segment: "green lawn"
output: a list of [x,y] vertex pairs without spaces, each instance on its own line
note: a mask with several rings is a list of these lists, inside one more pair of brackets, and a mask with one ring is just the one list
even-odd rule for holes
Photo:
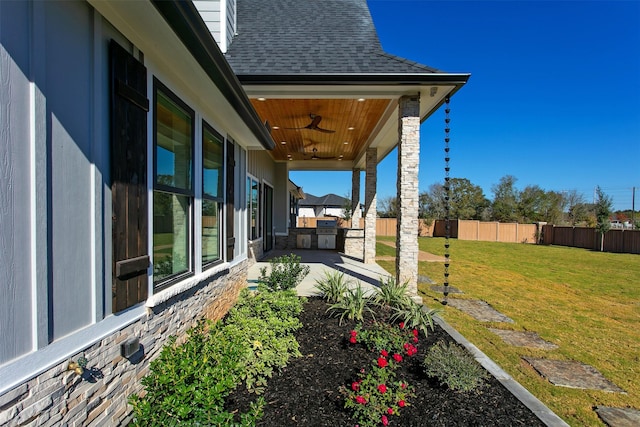
[[[514,320],[514,324],[499,324],[500,328],[536,332],[543,338],[558,345],[559,349],[548,351],[509,346],[487,329],[498,324],[479,322],[452,307],[444,307],[443,318],[572,426],[604,426],[592,408],[598,405],[640,409],[640,255],[603,253],[574,248],[541,246],[524,244],[460,241],[451,239],[450,284],[465,292],[457,297],[483,300]],[[556,387],[541,377],[527,364],[521,360],[522,356],[579,361],[593,366],[612,382],[628,392],[623,394]],[[441,284],[443,277],[443,263],[419,262],[419,273]],[[443,256],[444,238],[419,238],[420,250]],[[442,297],[422,284],[419,289],[426,304],[433,307],[439,305],[434,299]],[[378,254],[395,255],[395,250],[378,242]],[[392,273],[395,268],[394,261],[378,261],[380,265]],[[394,237],[379,237],[379,240],[394,240]]]

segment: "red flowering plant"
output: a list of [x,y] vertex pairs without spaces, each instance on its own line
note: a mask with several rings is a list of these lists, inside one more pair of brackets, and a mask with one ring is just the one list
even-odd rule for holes
[[405,381],[395,381],[395,370],[397,366],[393,356],[389,357],[389,352],[383,349],[368,370],[362,368],[356,380],[351,383],[350,387],[342,387],[341,391],[345,398],[345,407],[353,411],[353,416],[360,427],[388,426],[391,415],[399,415],[400,408],[408,406],[407,399],[415,395],[413,388],[407,385]]
[[390,355],[396,354],[402,354],[406,351],[404,345],[407,343],[416,343],[418,338],[417,329],[415,334],[411,329],[400,327],[400,325],[393,325],[383,322],[373,322],[365,327],[361,324],[351,331],[349,337],[349,342],[352,344],[360,343],[370,350],[378,352],[382,350],[388,351]]

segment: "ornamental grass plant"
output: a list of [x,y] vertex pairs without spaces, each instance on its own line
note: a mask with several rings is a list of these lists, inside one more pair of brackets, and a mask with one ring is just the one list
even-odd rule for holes
[[348,289],[340,300],[329,306],[327,311],[340,318],[340,324],[345,319],[360,321],[364,319],[365,314],[369,314],[373,317],[374,313],[371,307],[372,303],[371,299],[366,295],[363,287],[358,283],[355,287]]
[[338,303],[342,300],[349,289],[349,285],[351,281],[347,279],[344,273],[339,271],[333,270],[329,272],[325,270],[323,279],[316,279],[316,288],[322,297],[329,303]]

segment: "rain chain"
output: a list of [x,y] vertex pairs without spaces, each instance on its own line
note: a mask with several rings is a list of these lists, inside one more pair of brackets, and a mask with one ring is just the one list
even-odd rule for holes
[[450,175],[449,177],[450,168],[449,164],[450,158],[450,149],[449,145],[450,139],[450,100],[448,96],[445,100],[446,107],[445,110],[445,139],[444,137],[445,145],[444,152],[445,150],[445,169],[444,187],[445,195],[445,232],[444,257],[445,255],[443,290],[444,298],[441,304],[446,305],[449,292],[449,275],[450,255],[449,251],[450,245],[449,241],[451,232],[450,231]]

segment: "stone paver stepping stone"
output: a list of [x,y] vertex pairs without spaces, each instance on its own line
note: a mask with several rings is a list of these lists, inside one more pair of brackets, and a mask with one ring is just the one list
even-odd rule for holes
[[448,300],[448,304],[472,316],[477,320],[485,322],[501,322],[514,323],[513,320],[491,307],[488,303],[480,300],[452,298]]
[[640,411],[635,409],[627,408],[620,408],[601,406],[597,406],[595,409],[598,416],[602,419],[604,423],[611,427],[635,427],[640,426]]
[[427,276],[423,275],[418,275],[417,280],[420,283],[426,283],[431,284],[433,285],[437,283]]
[[521,347],[526,347],[547,350],[552,350],[558,348],[558,346],[539,337],[539,335],[535,332],[526,332],[506,330],[493,328],[489,328],[489,330],[503,339],[503,341],[510,345]]
[[554,385],[572,388],[601,390],[611,392],[625,393],[625,391],[608,380],[598,371],[594,367],[579,362],[573,361],[554,360],[541,358],[523,357],[525,361],[532,365],[535,370],[541,375],[546,378]]
[[[448,286],[448,293],[451,294],[463,294],[464,292],[455,287],[451,286]],[[440,293],[444,293],[444,286],[440,285],[435,285],[430,287],[430,289],[436,292]]]

